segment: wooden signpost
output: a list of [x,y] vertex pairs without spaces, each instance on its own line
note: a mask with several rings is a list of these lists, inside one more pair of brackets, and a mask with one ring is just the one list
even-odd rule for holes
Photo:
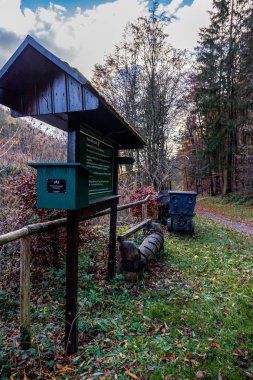
[[[85,77],[55,56],[28,35],[24,41],[0,71],[0,103],[11,108],[13,117],[30,116],[68,132],[67,163],[31,163],[38,171],[38,206],[44,208],[67,209],[67,242],[66,265],[66,301],[65,346],[68,354],[76,353],[78,346],[78,302],[77,298],[78,284],[78,222],[83,216],[89,217],[100,211],[110,208],[110,231],[108,255],[108,277],[113,278],[115,271],[116,228],[117,220],[117,207],[119,199],[117,193],[118,171],[118,165],[124,163],[133,163],[131,158],[118,157],[118,151],[124,149],[138,149],[143,147],[144,143],[138,134],[98,93]],[[23,311],[21,318],[27,318]]]

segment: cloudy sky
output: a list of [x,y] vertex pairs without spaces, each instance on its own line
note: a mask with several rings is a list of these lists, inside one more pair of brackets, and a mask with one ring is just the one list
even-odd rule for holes
[[[0,0],[0,69],[9,58],[23,40],[28,33],[60,58],[77,68],[89,79],[92,74],[92,69],[95,63],[102,62],[105,54],[112,52],[115,45],[120,42],[122,33],[127,22],[134,21],[138,16],[148,15],[153,0],[57,0],[53,1],[41,0]],[[158,12],[166,11],[168,16],[174,15],[173,20],[167,27],[170,41],[174,47],[193,50],[198,38],[199,28],[208,25],[209,19],[207,11],[211,9],[212,0],[161,0]]]

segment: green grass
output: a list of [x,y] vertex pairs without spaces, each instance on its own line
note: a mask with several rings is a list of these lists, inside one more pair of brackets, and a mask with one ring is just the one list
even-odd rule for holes
[[199,197],[197,200],[197,204],[209,209],[211,211],[231,220],[238,222],[243,222],[249,225],[253,226],[253,209],[252,200],[248,200],[245,204],[241,204],[239,200],[236,201],[237,198],[229,197],[222,197]]
[[[0,331],[0,340],[1,344],[0,363],[4,366],[0,378],[24,379],[24,372],[28,378],[57,379],[159,379],[196,379],[202,377],[212,380],[219,378],[233,380],[247,379],[253,377],[253,335],[252,312],[253,303],[252,278],[253,265],[252,254],[252,239],[226,229],[215,223],[196,217],[196,239],[185,236],[166,237],[166,247],[168,254],[162,256],[150,266],[150,270],[138,284],[133,286],[125,284],[121,276],[111,283],[107,283],[102,277],[91,271],[95,261],[90,253],[83,251],[80,258],[79,319],[80,340],[78,353],[69,358],[64,355],[62,342],[64,325],[64,270],[53,271],[32,289],[33,299],[33,348],[24,354],[16,345],[18,338],[18,325],[15,301],[11,302],[4,308],[5,321]],[[92,250],[97,249],[95,241]]]

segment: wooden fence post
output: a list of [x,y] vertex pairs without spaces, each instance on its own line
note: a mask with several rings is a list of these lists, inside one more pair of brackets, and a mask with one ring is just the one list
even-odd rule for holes
[[143,203],[142,206],[142,218],[143,220],[147,219],[147,203]]
[[29,349],[31,346],[31,334],[30,311],[30,269],[31,247],[31,239],[29,235],[20,239],[21,244],[20,261],[20,343],[22,349]]

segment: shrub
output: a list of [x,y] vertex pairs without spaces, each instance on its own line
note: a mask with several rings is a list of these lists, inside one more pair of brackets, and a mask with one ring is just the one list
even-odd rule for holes
[[[156,218],[157,214],[158,205],[157,198],[158,194],[151,185],[147,187],[139,187],[131,191],[129,197],[129,202],[133,202],[145,199],[148,195],[150,195],[149,199],[147,203],[147,210],[148,216],[152,218]],[[139,217],[141,217],[142,213],[142,205],[137,205],[139,206],[136,206],[131,209],[134,216]]]
[[230,195],[230,197],[229,198],[231,202],[235,203],[235,204],[248,206],[253,204],[253,200],[252,197],[243,195],[244,194],[237,193]]
[[22,225],[30,223],[46,221],[51,220],[65,216],[65,211],[59,210],[44,209],[40,209],[36,207],[36,194],[37,190],[36,179],[37,177],[36,172],[31,171],[27,172],[24,172],[18,175],[19,176],[8,177],[7,181],[12,194],[18,198],[19,202],[20,213],[18,223]]
[[[31,170],[26,170],[17,175],[6,177],[5,182],[5,186],[6,192],[9,197],[11,196],[15,199],[15,203],[11,206],[16,208],[15,212],[13,215],[13,220],[9,222],[13,230],[17,229],[29,224],[48,221],[66,217],[66,210],[44,209],[36,208],[36,196],[37,190],[36,179],[37,175],[35,171]],[[58,266],[63,262],[63,258],[66,250],[66,232],[65,228],[62,228],[51,231],[48,233],[41,233],[33,235],[32,240],[32,257],[36,264],[40,266],[54,264]],[[93,230],[92,222],[88,221],[79,225],[80,244],[101,238],[100,231]]]
[[[29,224],[42,222],[64,217],[66,212],[61,210],[40,209],[36,207],[36,194],[37,190],[36,181],[36,172],[23,170],[20,174],[6,177],[4,181],[5,193],[5,198],[11,197],[16,200],[14,205],[13,203],[12,208],[15,207],[15,212],[9,222],[10,227],[14,229],[20,228]],[[55,230],[49,233],[41,233],[32,236],[32,259],[41,264],[51,264],[62,250],[62,248],[65,243],[65,233],[61,230]]]

